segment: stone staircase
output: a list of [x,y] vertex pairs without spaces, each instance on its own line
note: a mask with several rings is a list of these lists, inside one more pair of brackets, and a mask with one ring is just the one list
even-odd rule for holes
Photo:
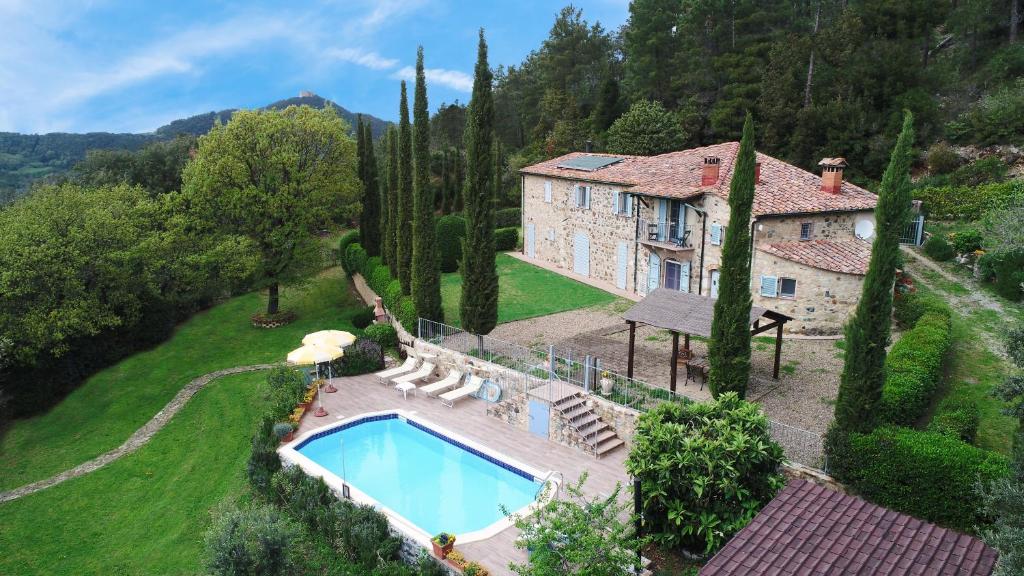
[[617,436],[616,432],[603,421],[588,404],[584,394],[576,392],[555,401],[552,405],[562,417],[578,435],[595,456],[600,457],[615,450],[624,445],[624,441]]

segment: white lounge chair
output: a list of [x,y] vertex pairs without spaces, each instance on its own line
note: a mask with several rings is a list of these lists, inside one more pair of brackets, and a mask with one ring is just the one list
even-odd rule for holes
[[396,386],[403,383],[412,383],[427,377],[431,375],[435,367],[433,363],[428,362],[424,362],[419,369],[414,372],[393,378],[391,380]]
[[389,369],[374,374],[380,379],[382,384],[386,384],[392,378],[410,372],[415,369],[418,359],[414,356],[410,355],[401,366]]
[[443,404],[451,408],[457,400],[476,393],[481,387],[484,381],[480,376],[472,375],[464,386],[452,391],[440,395],[440,399]]
[[462,371],[456,370],[451,370],[445,378],[437,382],[421,387],[420,390],[424,392],[427,396],[432,396],[438,393],[444,392],[457,386],[461,381],[464,375]]

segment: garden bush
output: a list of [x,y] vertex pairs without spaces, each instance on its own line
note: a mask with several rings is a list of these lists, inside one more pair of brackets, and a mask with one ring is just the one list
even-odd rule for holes
[[372,290],[373,287],[370,283],[373,275],[379,267],[383,265],[382,259],[378,256],[366,258],[359,271]]
[[335,501],[331,509],[335,523],[335,534],[339,547],[349,559],[367,568],[376,567],[379,562],[397,559],[401,544],[400,539],[390,534],[387,517],[369,505],[357,505],[345,500]]
[[972,445],[975,439],[980,418],[979,409],[975,402],[964,401],[940,406],[928,427],[928,431],[934,432],[958,439]]
[[331,507],[339,500],[321,478],[308,475],[298,466],[290,466],[279,471],[272,477],[272,492],[275,503],[297,521],[314,533],[329,534],[335,530],[335,517]]
[[284,421],[303,397],[306,387],[306,380],[301,372],[284,366],[280,366],[273,369],[268,373],[267,380],[269,390],[270,402],[269,414],[272,419],[277,422]]
[[364,329],[374,322],[375,317],[374,310],[374,306],[366,306],[358,309],[353,315],[351,321],[354,327],[358,329]]
[[908,330],[892,347],[886,358],[886,377],[882,392],[881,415],[883,421],[896,424],[911,425],[921,418],[931,403],[941,377],[943,362],[952,340],[949,307],[937,300],[925,299],[924,311],[912,329]]
[[392,348],[397,345],[397,333],[394,327],[389,324],[375,324],[366,328],[364,332],[364,337],[374,342],[385,349]]
[[501,252],[515,250],[518,242],[518,228],[501,228],[496,230],[494,235],[495,239],[495,247],[496,251]]
[[627,472],[641,481],[645,519],[654,538],[667,546],[681,546],[691,551],[705,554],[712,553],[749,522],[785,483],[780,468],[783,458],[783,449],[771,439],[768,421],[756,404],[743,401],[734,393],[725,393],[716,400],[704,403],[665,402],[639,417],[632,447],[626,463]]
[[993,287],[999,295],[1012,301],[1020,301],[1024,296],[1024,254],[1024,249],[1007,251],[991,252],[982,255],[978,262],[982,278],[995,283]]
[[1012,83],[984,97],[956,120],[947,125],[947,132],[954,140],[979,144],[984,146],[996,144],[1007,144],[1020,145],[1024,144],[1024,79],[1018,79],[1016,83]]
[[1009,166],[997,156],[989,156],[984,158],[980,158],[955,170],[950,176],[950,185],[955,186],[979,186],[984,184],[1004,182]]
[[362,270],[368,256],[365,250],[359,243],[353,243],[348,246],[344,256],[343,261],[347,263],[347,269],[353,274]]
[[360,242],[360,236],[358,230],[354,230],[346,233],[342,236],[339,242],[339,256],[340,256],[343,269],[348,275],[352,275],[353,271],[349,266],[347,256],[347,250],[349,245]]
[[934,234],[927,239],[922,248],[925,254],[937,261],[941,262],[950,260],[955,256],[954,249],[944,237],[940,235]]
[[415,305],[411,297],[407,296],[403,296],[400,300],[398,309],[396,316],[404,328],[411,334],[415,336],[417,332],[417,322],[419,317],[416,312]]
[[438,246],[440,253],[440,267],[442,272],[448,273],[457,271],[462,255],[462,246],[466,233],[466,221],[461,215],[450,214],[438,218],[436,222],[436,234]]
[[986,521],[979,512],[980,503],[975,487],[979,481],[985,483],[1008,474],[1008,465],[1005,458],[995,453],[983,450],[942,434],[892,426],[883,426],[868,434],[851,434],[840,450],[834,443],[830,449],[830,472],[871,502],[960,531],[971,532]]
[[290,574],[294,563],[291,555],[292,543],[299,535],[299,530],[289,519],[270,506],[254,504],[244,508],[224,509],[215,514],[212,524],[205,536],[208,574],[222,576],[266,576]]
[[1004,182],[984,184],[977,186],[926,186],[913,190],[913,197],[922,201],[924,210],[934,219],[973,220],[991,209],[1005,207],[1017,199],[1024,197],[1024,180],[1016,179]]
[[388,267],[384,265],[380,265],[374,270],[370,278],[368,278],[368,282],[374,293],[381,297],[383,301],[387,288],[393,278]]
[[935,175],[949,174],[955,170],[960,166],[961,160],[959,156],[947,142],[937,142],[929,148],[927,156],[928,169],[930,174]]
[[401,282],[397,279],[391,279],[387,285],[384,293],[381,294],[384,304],[391,313],[395,314],[398,309],[402,295]]
[[972,228],[968,228],[954,233],[952,236],[952,246],[957,254],[967,254],[975,251],[981,249],[983,240],[982,235],[978,230]]
[[495,213],[495,220],[494,225],[496,229],[511,227],[516,228],[522,225],[521,214],[521,209],[516,207],[498,209]]
[[359,375],[378,371],[383,369],[384,365],[383,347],[371,339],[360,338],[353,344],[344,348],[344,356],[331,364],[335,375],[344,376]]
[[247,475],[251,486],[254,492],[265,497],[269,497],[272,491],[271,482],[273,475],[281,469],[281,462],[276,450],[278,446],[278,441],[273,431],[275,423],[273,418],[266,416],[261,421],[252,439],[252,448],[247,465]]

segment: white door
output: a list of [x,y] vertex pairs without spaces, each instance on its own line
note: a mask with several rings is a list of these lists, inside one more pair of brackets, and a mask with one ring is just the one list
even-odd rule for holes
[[719,287],[719,270],[712,270],[710,273],[710,282],[711,286],[710,291],[710,296],[717,299]]
[[680,276],[680,281],[679,290],[683,292],[690,292],[690,278],[691,262],[684,262],[681,267]]
[[535,258],[535,253],[536,233],[535,224],[528,224],[526,232],[526,255],[530,258]]
[[624,290],[626,289],[627,279],[627,270],[628,246],[626,242],[619,242],[617,249],[617,267],[616,284],[617,288]]
[[574,272],[583,276],[589,276],[589,239],[584,233],[576,233],[574,237],[573,246],[573,268]]
[[659,286],[660,280],[660,258],[657,254],[652,252],[649,258],[648,294],[654,291]]

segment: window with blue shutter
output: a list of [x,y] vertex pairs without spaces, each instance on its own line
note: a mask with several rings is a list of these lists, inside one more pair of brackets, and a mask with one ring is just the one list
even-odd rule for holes
[[761,275],[760,295],[764,297],[777,297],[778,289],[778,281],[777,277],[764,275]]
[[719,224],[711,224],[710,231],[710,243],[713,245],[721,245],[722,239],[722,226]]
[[620,208],[620,199],[621,195],[619,191],[613,191],[613,214],[617,215],[621,213]]

